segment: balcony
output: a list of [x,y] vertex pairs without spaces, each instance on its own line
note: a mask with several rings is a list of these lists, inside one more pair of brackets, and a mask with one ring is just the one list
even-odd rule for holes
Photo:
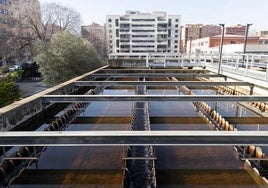
[[168,33],[168,31],[166,30],[157,30],[157,34],[162,34],[167,35]]
[[130,40],[120,40],[120,43],[123,44],[130,44]]
[[155,36],[155,32],[132,32],[132,36],[135,36],[133,37],[137,36],[141,36],[145,38],[147,38],[151,36]]
[[165,19],[158,18],[157,20],[158,24],[168,24],[168,21]]
[[129,39],[130,37],[130,35],[122,34],[120,35],[120,39]]
[[121,30],[118,32],[122,35],[126,34],[130,34],[130,30]]
[[168,45],[168,41],[166,40],[158,40],[157,43],[159,45]]

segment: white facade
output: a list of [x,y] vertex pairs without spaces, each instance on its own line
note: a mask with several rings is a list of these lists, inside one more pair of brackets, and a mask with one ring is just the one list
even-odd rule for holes
[[164,12],[142,13],[138,11],[127,11],[125,15],[122,16],[118,15],[107,15],[106,20],[108,49],[108,53],[149,53],[153,52],[172,53],[178,53],[180,46],[180,15],[168,15]]
[[[196,54],[215,54],[219,53],[220,47],[221,46],[210,47],[210,38],[208,37],[204,38],[203,38],[190,41],[187,42],[187,53]],[[244,44],[224,44],[222,53],[224,54],[243,53]],[[268,45],[266,44],[247,44],[246,51],[249,53],[263,53],[267,54],[268,52]]]
[[[261,54],[268,54],[268,45],[266,44],[248,44],[246,47],[246,53]],[[228,45],[223,45],[223,54],[244,53],[243,52],[244,44],[226,44]],[[214,47],[209,49],[209,53],[213,54],[217,54],[219,51],[219,47]]]
[[187,46],[186,53],[200,53],[198,52],[206,53],[210,51],[210,38],[208,37],[204,37],[206,38],[203,38],[192,40],[187,41]]

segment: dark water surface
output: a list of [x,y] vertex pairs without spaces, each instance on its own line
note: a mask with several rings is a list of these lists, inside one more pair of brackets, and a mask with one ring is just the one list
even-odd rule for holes
[[[53,188],[78,187],[101,188],[103,187],[112,188],[122,187],[123,171],[124,164],[121,158],[125,156],[126,148],[122,147],[49,147],[40,157],[37,165],[32,165],[29,169],[24,171],[21,175],[11,186],[13,188]],[[177,187],[184,188],[188,187],[199,188],[225,187],[230,188],[255,188],[259,187],[250,174],[245,170],[241,161],[237,159],[233,147],[155,147],[155,153],[157,160],[155,161],[156,169],[157,187],[170,188]],[[151,124],[151,130],[163,130],[167,131],[178,130],[212,130],[212,126],[205,124],[194,124],[190,117],[199,117],[200,115],[190,102],[149,102],[150,117],[187,117],[187,124]],[[93,102],[80,117],[99,117],[100,123],[102,117],[114,117],[118,124],[74,124],[69,127],[67,131],[112,130],[130,130],[130,122],[127,124],[118,122],[117,117],[130,117],[133,104],[130,102]],[[217,106],[220,113],[224,113],[224,116],[235,116],[237,107],[236,104],[228,103],[218,103]],[[105,90],[102,94],[134,94],[134,91],[128,90]],[[150,90],[148,94],[178,94],[178,91],[172,90]],[[249,116],[250,113],[242,109],[240,115]],[[211,102],[211,106],[216,105]]]

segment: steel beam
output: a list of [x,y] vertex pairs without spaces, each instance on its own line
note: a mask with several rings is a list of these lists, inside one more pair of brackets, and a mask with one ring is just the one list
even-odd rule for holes
[[[125,124],[129,125],[130,121],[131,123],[131,117],[129,116],[122,117],[124,116],[118,117],[106,117],[100,116],[102,117],[79,117],[75,119],[72,123],[73,124],[108,124],[112,126],[115,124]],[[150,123],[153,124],[198,124],[207,124],[207,123],[204,118],[200,117],[169,117],[165,116],[165,118],[161,117],[150,117]],[[255,121],[256,119],[255,123],[259,121],[258,120],[256,117]],[[191,119],[189,122],[189,118]],[[268,117],[267,120],[268,122]]]
[[137,77],[156,78],[163,77],[173,77],[188,78],[203,77],[208,78],[217,77],[221,78],[221,77],[226,79],[228,77],[220,74],[196,74],[184,73],[186,74],[180,73],[143,73],[94,73],[96,74],[91,74],[90,77],[94,77],[98,78],[109,77],[119,78],[132,77],[136,78]]
[[158,73],[156,74],[161,73],[209,73],[210,71],[206,69],[157,69],[153,68],[155,69],[103,69],[98,73]]
[[268,131],[78,131],[56,132],[39,131],[41,132],[0,132],[0,146],[73,146],[122,146],[126,145],[137,146],[143,146],[147,145],[158,146],[235,146],[255,145],[262,146],[268,146]]
[[252,87],[254,85],[253,84],[246,82],[235,82],[215,81],[216,82],[209,81],[78,81],[74,82],[75,86],[248,86]]
[[[112,117],[106,117],[102,116],[100,117],[79,117],[75,119],[72,123],[73,124],[108,124],[112,126],[115,124],[128,124],[132,121],[130,116]],[[204,118],[200,117],[183,116],[177,117],[173,117],[165,116],[164,118],[162,117],[150,117],[150,123],[153,124],[185,124],[183,125],[192,124],[207,124],[207,123]],[[224,117],[225,120],[232,124],[247,125],[260,125],[267,126],[268,124],[268,117],[261,117],[257,116],[259,117]]]
[[226,121],[227,121],[232,124],[249,124],[256,125],[260,124],[258,125],[263,125],[267,124],[268,126],[268,117],[224,117]]
[[190,95],[45,95],[41,98],[43,98],[43,102],[48,103],[52,102],[63,103],[85,102],[100,101],[164,101],[188,101],[192,102],[205,101],[227,101],[240,102],[261,101],[268,101],[268,96],[251,96],[253,95],[245,96],[221,95],[194,95],[196,96]]
[[155,157],[123,157],[122,160],[157,160],[157,158]]

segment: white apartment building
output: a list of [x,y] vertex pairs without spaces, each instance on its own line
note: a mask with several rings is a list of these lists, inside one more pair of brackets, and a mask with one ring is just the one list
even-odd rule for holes
[[106,15],[106,22],[108,49],[108,53],[151,53],[155,52],[162,53],[178,53],[180,48],[180,15],[169,15],[165,12],[142,13],[138,11],[126,11],[126,14],[121,16],[119,15]]

